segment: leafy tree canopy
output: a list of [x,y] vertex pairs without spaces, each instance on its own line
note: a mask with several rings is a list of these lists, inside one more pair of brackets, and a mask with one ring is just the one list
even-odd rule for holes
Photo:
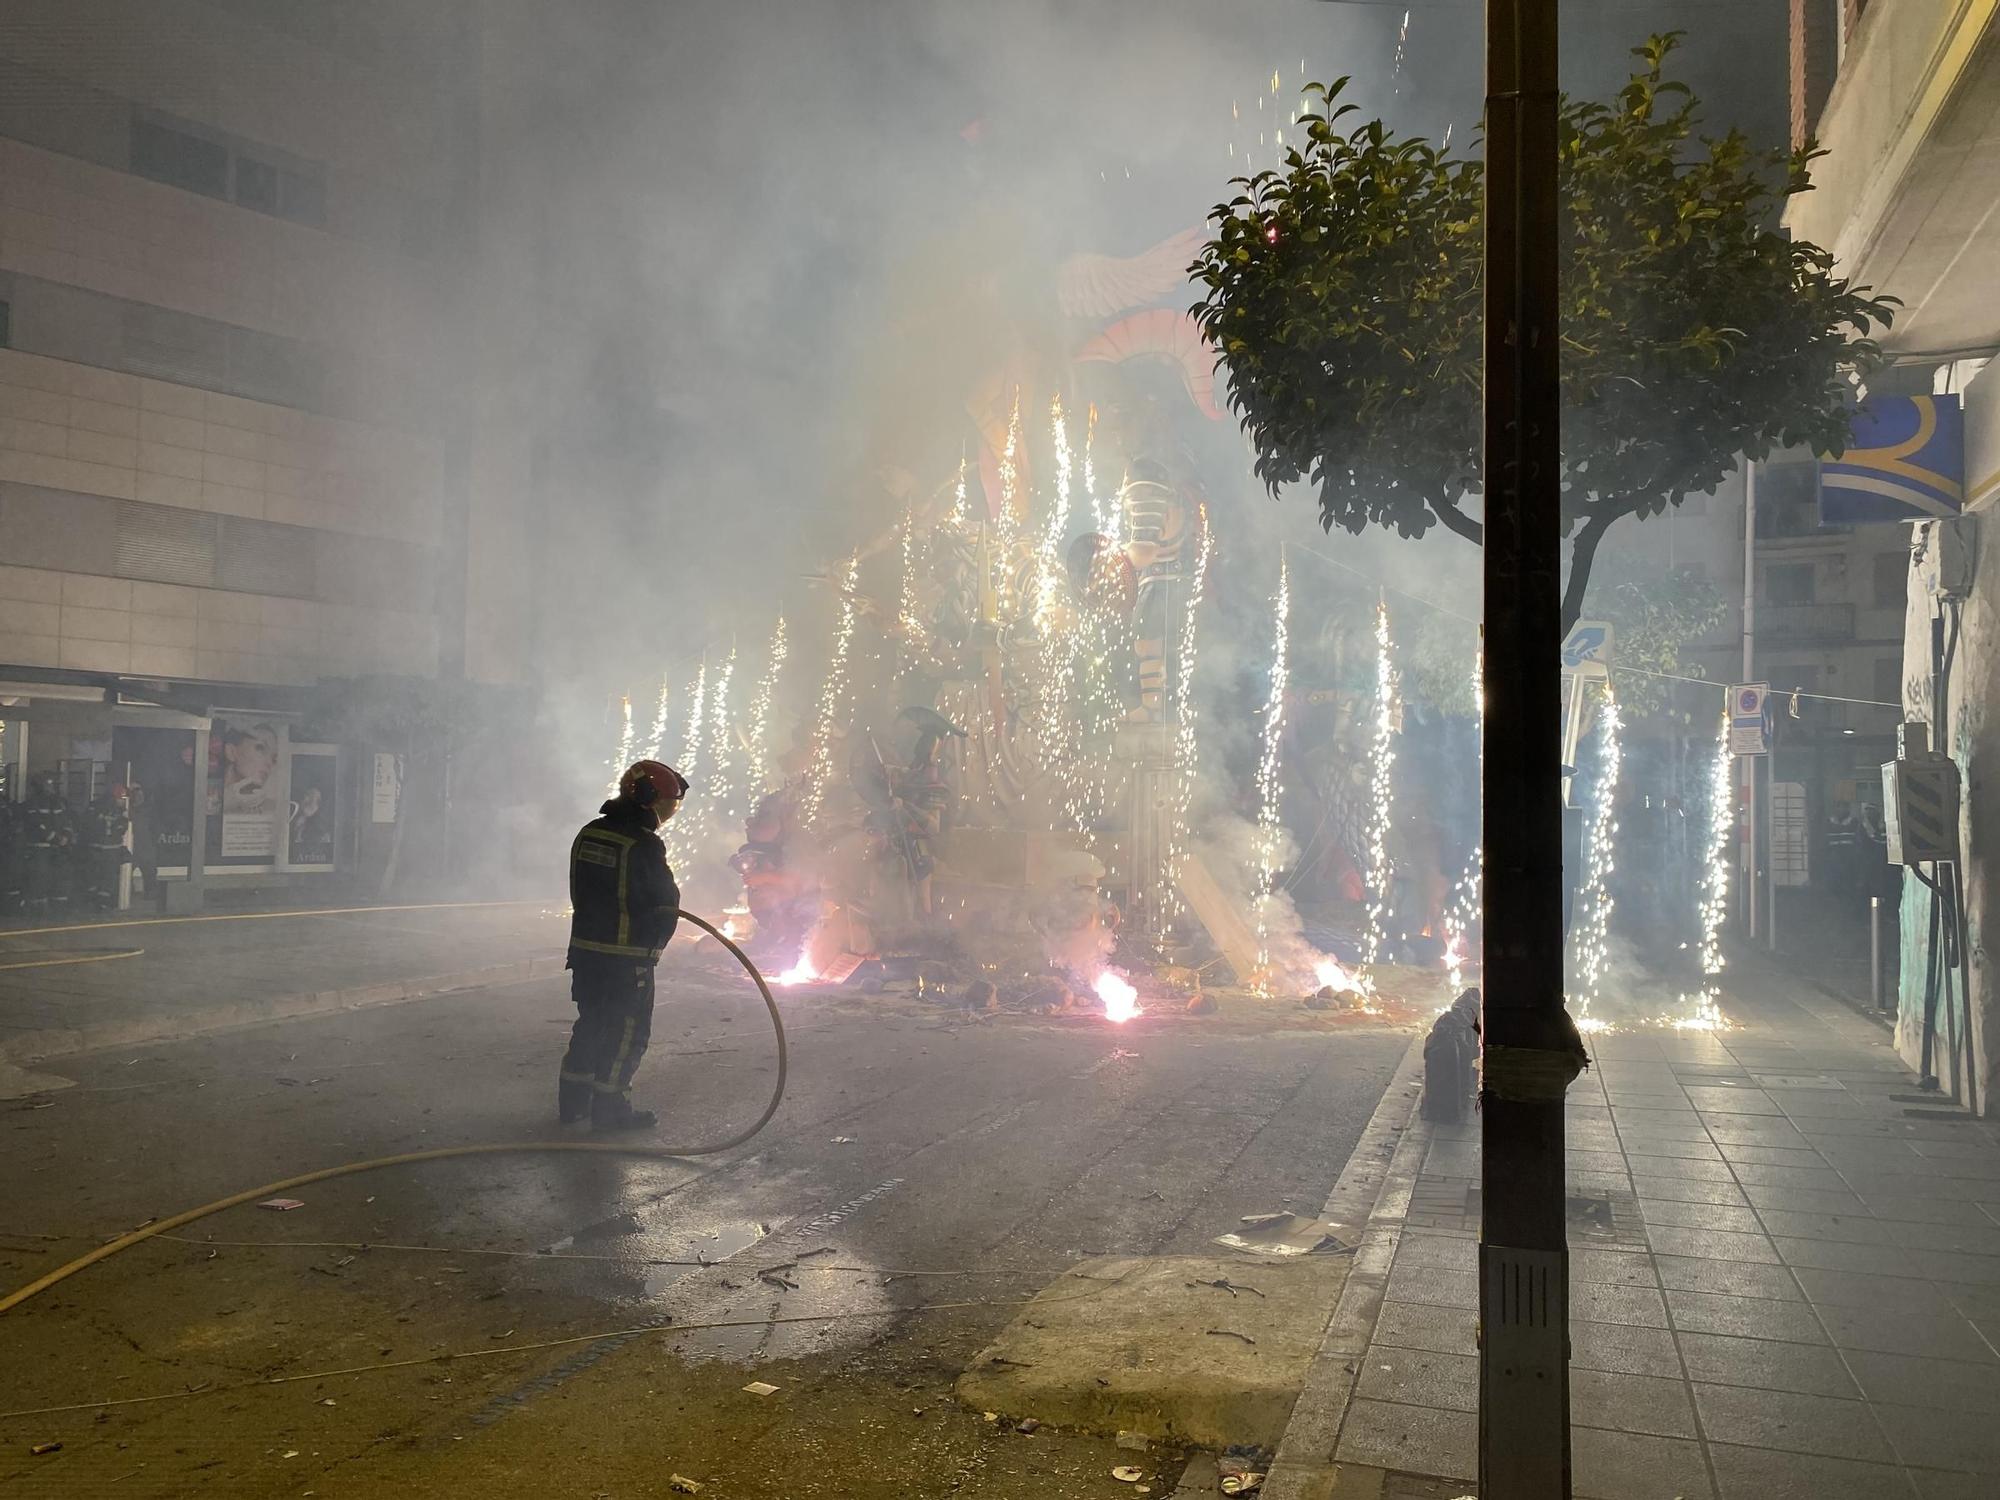
[[[1760,459],[1776,445],[1842,451],[1851,378],[1879,357],[1869,333],[1891,321],[1893,303],[1834,275],[1829,252],[1775,229],[1783,199],[1807,190],[1814,150],[1755,152],[1739,132],[1699,138],[1696,99],[1664,71],[1677,37],[1668,34],[1634,50],[1641,63],[1612,104],[1563,100],[1560,110],[1563,519],[1575,542],[1564,619],[1577,619],[1597,543],[1619,517],[1656,515],[1695,492],[1711,492],[1742,455]],[[1379,119],[1342,133],[1344,80],[1312,89],[1321,106],[1300,119],[1305,144],[1288,153],[1285,169],[1234,180],[1239,195],[1211,211],[1213,233],[1192,270],[1205,295],[1194,311],[1227,363],[1233,404],[1256,450],[1256,472],[1271,490],[1305,479],[1317,488],[1323,525],[1359,532],[1371,523],[1419,537],[1436,524],[1477,541],[1481,524],[1461,506],[1480,492],[1483,164],[1389,131]]]

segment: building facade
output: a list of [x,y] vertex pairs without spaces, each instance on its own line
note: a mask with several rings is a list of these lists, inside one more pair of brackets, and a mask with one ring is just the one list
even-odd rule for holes
[[[1896,362],[1880,386],[1899,394],[1952,393],[1964,407],[1963,518],[1953,522],[1975,557],[1970,587],[1937,588],[1934,571],[1901,561],[1906,602],[1895,694],[1884,694],[1889,668],[1871,696],[1889,696],[1956,762],[1964,787],[1957,863],[1968,942],[1965,995],[1953,1003],[1928,984],[1931,887],[1910,874],[1904,882],[1897,1040],[1906,1058],[1983,1112],[1992,1112],[2000,1005],[1985,942],[2000,841],[2000,806],[1989,793],[2000,756],[2000,725],[1990,723],[2000,651],[2000,559],[1991,510],[2000,491],[2000,374],[1988,363],[2000,345],[2000,0],[1793,0],[1794,130],[1798,140],[1815,139],[1827,154],[1814,166],[1815,191],[1794,201],[1787,222],[1795,233],[1832,249],[1840,273],[1903,301],[1888,347]],[[1884,609],[1893,601],[1897,562],[1877,559],[1867,568]]]
[[146,786],[162,870],[242,879],[349,867],[398,810],[364,734],[328,717],[315,692],[333,679],[522,681],[524,627],[508,621],[518,562],[495,554],[523,505],[529,467],[479,366],[484,347],[478,10],[470,3],[300,5],[228,0],[12,0],[0,13],[0,778],[17,801],[39,777],[77,804],[127,782]]

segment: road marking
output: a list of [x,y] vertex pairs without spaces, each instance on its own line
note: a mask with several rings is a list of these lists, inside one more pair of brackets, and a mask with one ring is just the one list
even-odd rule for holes
[[861,1208],[893,1191],[907,1180],[898,1176],[886,1180],[846,1203],[808,1222],[796,1232],[803,1237],[815,1236],[837,1226]]

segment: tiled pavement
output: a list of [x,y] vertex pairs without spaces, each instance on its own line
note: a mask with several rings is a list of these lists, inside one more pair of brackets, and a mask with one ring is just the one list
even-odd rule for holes
[[[1633,1033],[1596,1038],[1595,1065],[1571,1090],[1569,1111],[1575,1494],[1595,1500],[1880,1500],[2000,1497],[2000,1132],[1918,1092],[1876,1025],[1778,973],[1744,975],[1724,1008],[1738,1029],[1721,1034]],[[1471,1485],[1434,1486],[1415,1476],[1468,1480],[1474,1475],[1477,1126],[1438,1128],[1405,1144],[1404,1160],[1422,1163],[1406,1191],[1386,1193],[1371,1231],[1389,1269],[1378,1316],[1346,1406],[1334,1452],[1337,1495],[1463,1494]]]

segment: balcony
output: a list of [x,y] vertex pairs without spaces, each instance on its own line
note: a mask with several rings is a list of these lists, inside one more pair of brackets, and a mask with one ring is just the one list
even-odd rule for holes
[[1853,641],[1855,634],[1855,607],[1850,603],[1760,604],[1756,608],[1755,627],[1759,643],[1843,644]]
[[1889,341],[1894,348],[1941,349],[1988,344],[2000,337],[2000,302],[1992,297],[1988,269],[2000,253],[2000,220],[1990,210],[2000,195],[2000,29],[1990,26],[1994,6],[1953,0],[1873,0],[1855,22],[1815,134],[1828,154],[1813,165],[1814,191],[1791,200],[1785,221],[1794,234],[1834,251],[1839,274],[1906,300]]

